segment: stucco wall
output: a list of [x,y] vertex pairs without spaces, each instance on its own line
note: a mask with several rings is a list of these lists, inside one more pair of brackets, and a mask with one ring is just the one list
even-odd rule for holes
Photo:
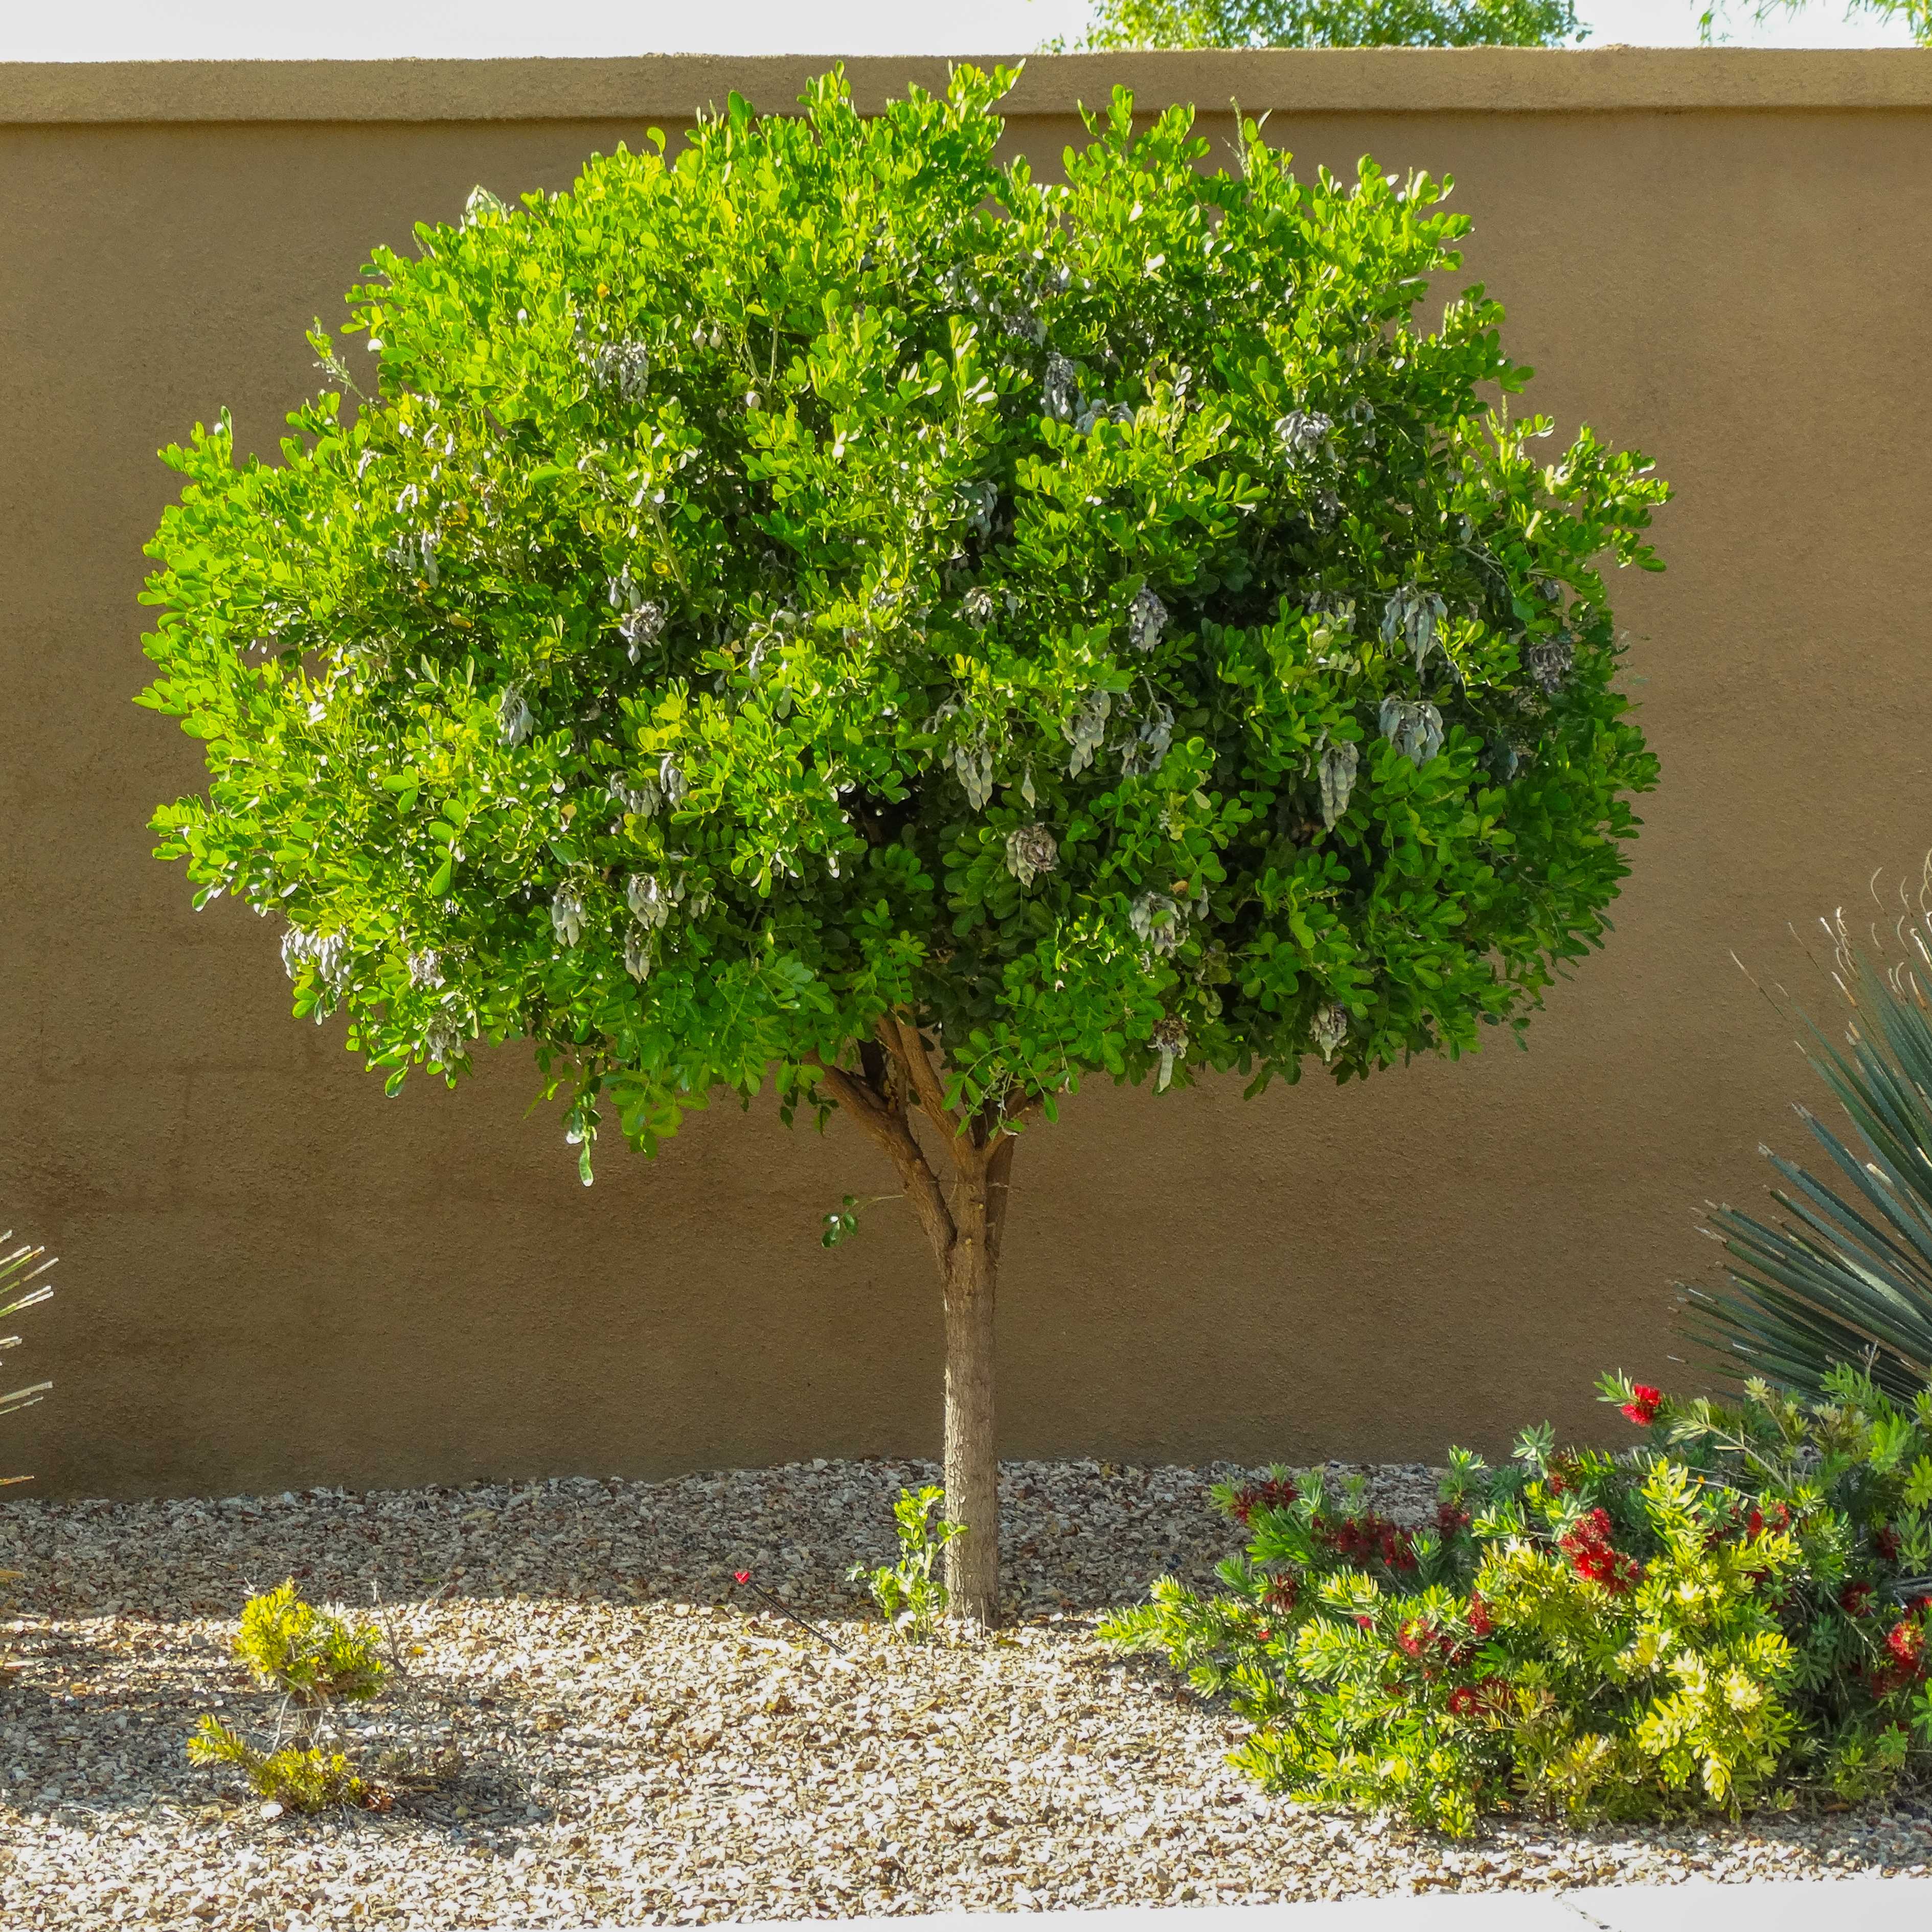
[[[153,450],[228,403],[244,441],[270,446],[286,406],[315,380],[302,329],[333,314],[370,244],[455,213],[470,187],[562,186],[585,155],[740,88],[763,107],[790,101],[815,62],[638,61],[0,68],[0,1217],[61,1252],[60,1289],[8,1367],[58,1379],[52,1400],[5,1426],[0,1466],[38,1471],[41,1493],[146,1493],[673,1468],[934,1448],[940,1339],[934,1282],[909,1216],[884,1208],[830,1254],[814,1238],[825,1208],[884,1179],[856,1132],[787,1135],[766,1108],[698,1117],[653,1166],[613,1151],[586,1193],[514,1053],[453,1095],[422,1083],[391,1102],[324,1029],[292,1022],[273,929],[226,903],[192,916],[181,874],[149,858],[148,812],[200,779],[194,746],[128,700],[142,682],[140,549],[170,490]],[[1049,170],[1088,101],[1126,79],[1147,104],[1192,98],[1221,130],[1231,96],[1308,160],[1448,170],[1475,226],[1468,266],[1504,298],[1539,408],[1648,449],[1681,492],[1658,530],[1669,574],[1616,582],[1645,723],[1664,765],[1610,949],[1555,994],[1529,1048],[1392,1072],[1363,1089],[1202,1090],[1162,1100],[1094,1087],[1022,1153],[1000,1330],[1005,1452],[1148,1458],[1432,1454],[1450,1436],[1493,1446],[1529,1416],[1592,1426],[1588,1382],[1605,1365],[1669,1379],[1670,1278],[1708,1266],[1696,1206],[1760,1186],[1759,1140],[1790,1139],[1802,1065],[1729,956],[1789,972],[1786,923],[1858,896],[1873,867],[1910,868],[1927,843],[1925,320],[1932,289],[1932,65],[1920,54],[1640,52],[1097,56],[1030,64],[1014,101],[1011,139]],[[862,104],[944,69],[910,60],[854,64]]]

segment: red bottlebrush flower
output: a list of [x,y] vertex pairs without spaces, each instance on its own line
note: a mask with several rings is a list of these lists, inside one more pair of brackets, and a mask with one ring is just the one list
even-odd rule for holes
[[1396,1641],[1398,1647],[1408,1657],[1419,1659],[1431,1646],[1434,1636],[1432,1627],[1425,1618],[1405,1620],[1398,1630]]
[[1472,1592],[1469,1599],[1467,1620],[1472,1633],[1478,1640],[1487,1639],[1492,1634],[1493,1625],[1486,1603],[1480,1594]]
[[1848,1616],[1862,1617],[1869,1614],[1874,1594],[1873,1587],[1867,1582],[1854,1582],[1846,1586],[1839,1595],[1839,1606]]
[[1925,1646],[1925,1633],[1921,1626],[1909,1619],[1900,1619],[1886,1635],[1884,1642],[1899,1666],[1916,1674],[1923,1660]]
[[1642,1570],[1632,1559],[1616,1550],[1611,1540],[1613,1526],[1606,1510],[1598,1506],[1586,1514],[1558,1539],[1558,1547],[1570,1559],[1576,1574],[1599,1584],[1611,1594],[1621,1593],[1641,1577]]
[[1664,1400],[1660,1389],[1646,1384],[1637,1384],[1633,1387],[1634,1400],[1622,1406],[1621,1412],[1634,1424],[1641,1426],[1648,1426],[1654,1420]]
[[742,1570],[734,1572],[735,1582],[740,1586],[749,1583],[751,1574],[748,1570]]
[[1256,1633],[1257,1640],[1264,1644],[1271,1640],[1273,1634],[1270,1627],[1264,1625],[1259,1628]]
[[1896,1528],[1888,1525],[1880,1525],[1874,1529],[1872,1538],[1874,1551],[1887,1562],[1897,1561],[1901,1546],[1901,1539]]
[[1358,1614],[1355,1619],[1358,1627],[1364,1630],[1372,1630],[1374,1628],[1374,1618],[1367,1614]]
[[1264,1594],[1264,1604],[1270,1610],[1285,1615],[1292,1612],[1298,1599],[1298,1580],[1294,1575],[1286,1575],[1270,1578]]
[[1474,1715],[1480,1707],[1480,1700],[1476,1690],[1471,1687],[1459,1686],[1450,1692],[1447,1703],[1448,1712],[1452,1717],[1462,1718]]
[[1458,1534],[1471,1523],[1472,1517],[1469,1513],[1453,1504],[1444,1502],[1438,1504],[1437,1520],[1439,1534],[1445,1540]]
[[1246,1485],[1235,1493],[1229,1505],[1230,1514],[1244,1527],[1249,1526],[1256,1509],[1283,1510],[1298,1499],[1299,1490],[1292,1480],[1269,1478],[1258,1486]]

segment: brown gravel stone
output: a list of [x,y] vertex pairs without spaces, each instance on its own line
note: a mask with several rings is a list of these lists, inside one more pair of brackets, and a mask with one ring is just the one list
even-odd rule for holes
[[[810,1464],[644,1484],[582,1480],[515,1486],[136,1504],[0,1503],[0,1567],[14,1569],[0,1719],[0,1919],[25,1928],[554,1927],[1137,1902],[1258,1902],[1376,1892],[1932,1873],[1932,1821],[1905,1810],[1748,1821],[1738,1826],[1583,1833],[1519,1823],[1465,1846],[1294,1806],[1257,1792],[1222,1762],[1244,1727],[1148,1659],[1120,1660],[1094,1638],[1097,1613],[1166,1570],[1204,1583],[1236,1539],[1205,1508],[1204,1484],[1235,1470],[1122,1469],[1093,1462],[1007,1465],[1003,1484],[1013,1622],[998,1634],[916,1649],[884,1642],[843,1573],[889,1552],[891,1498],[933,1474],[926,1465]],[[272,1819],[226,1774],[189,1766],[182,1745],[199,1712],[260,1723],[268,1707],[226,1652],[242,1598],[292,1574],[311,1599],[365,1604],[376,1589],[406,1670],[395,1694],[344,1721],[367,1762],[399,1748],[420,1764],[447,1753],[442,1783],[398,1792],[389,1811]],[[1377,1508],[1412,1518],[1433,1503],[1433,1472],[1402,1466],[1366,1472]],[[732,1586],[743,1568],[842,1646],[837,1652]]]

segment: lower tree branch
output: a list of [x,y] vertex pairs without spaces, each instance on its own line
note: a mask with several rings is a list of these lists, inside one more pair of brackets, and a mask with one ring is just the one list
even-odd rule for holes
[[884,1100],[868,1084],[838,1066],[820,1060],[818,1063],[820,1082],[892,1161],[943,1269],[956,1240],[957,1230],[944,1192],[910,1128],[902,1110]]
[[952,1144],[950,1150],[957,1162],[962,1140],[971,1143],[968,1128],[956,1112],[946,1105],[944,1084],[914,1022],[890,1010],[880,1016],[878,1030],[894,1058],[904,1068],[912,1092],[920,1106]]

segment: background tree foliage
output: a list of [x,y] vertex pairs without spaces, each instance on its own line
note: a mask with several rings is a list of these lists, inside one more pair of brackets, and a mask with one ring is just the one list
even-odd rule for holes
[[1571,0],[1100,0],[1080,47],[1094,51],[1127,49],[1495,46],[1558,47],[1587,38]]
[[[572,191],[506,206],[479,190],[460,224],[421,228],[415,257],[380,250],[352,308],[379,376],[351,412],[350,372],[317,328],[337,386],[296,412],[278,464],[238,458],[226,419],[166,454],[187,484],[154,540],[152,705],[205,742],[211,784],[155,820],[201,891],[283,914],[297,1012],[350,1015],[349,1041],[397,1085],[417,1066],[458,1076],[478,1041],[533,1040],[590,1178],[591,1140],[610,1123],[646,1152],[716,1088],[850,1113],[892,1160],[973,1335],[949,1334],[949,1414],[969,1356],[986,1370],[976,1467],[990,1484],[990,1298],[1015,1134],[1092,1072],[1165,1087],[1210,1068],[1294,1079],[1311,1051],[1343,1079],[1525,1019],[1557,972],[1598,941],[1653,763],[1612,682],[1618,654],[1595,558],[1652,564],[1640,536],[1665,488],[1588,431],[1546,464],[1533,452],[1550,426],[1493,406],[1523,384],[1480,288],[1448,300],[1433,330],[1414,314],[1462,230],[1426,177],[1303,182],[1249,124],[1237,176],[1201,172],[1207,148],[1178,108],[1137,136],[1124,94],[1057,187],[994,159],[1006,76],[959,70],[944,100],[917,92],[866,121],[830,76],[795,117],[758,118],[737,98],[684,148],[593,158]],[[958,1493],[949,1424],[948,1510],[984,1561],[989,1504]]]

